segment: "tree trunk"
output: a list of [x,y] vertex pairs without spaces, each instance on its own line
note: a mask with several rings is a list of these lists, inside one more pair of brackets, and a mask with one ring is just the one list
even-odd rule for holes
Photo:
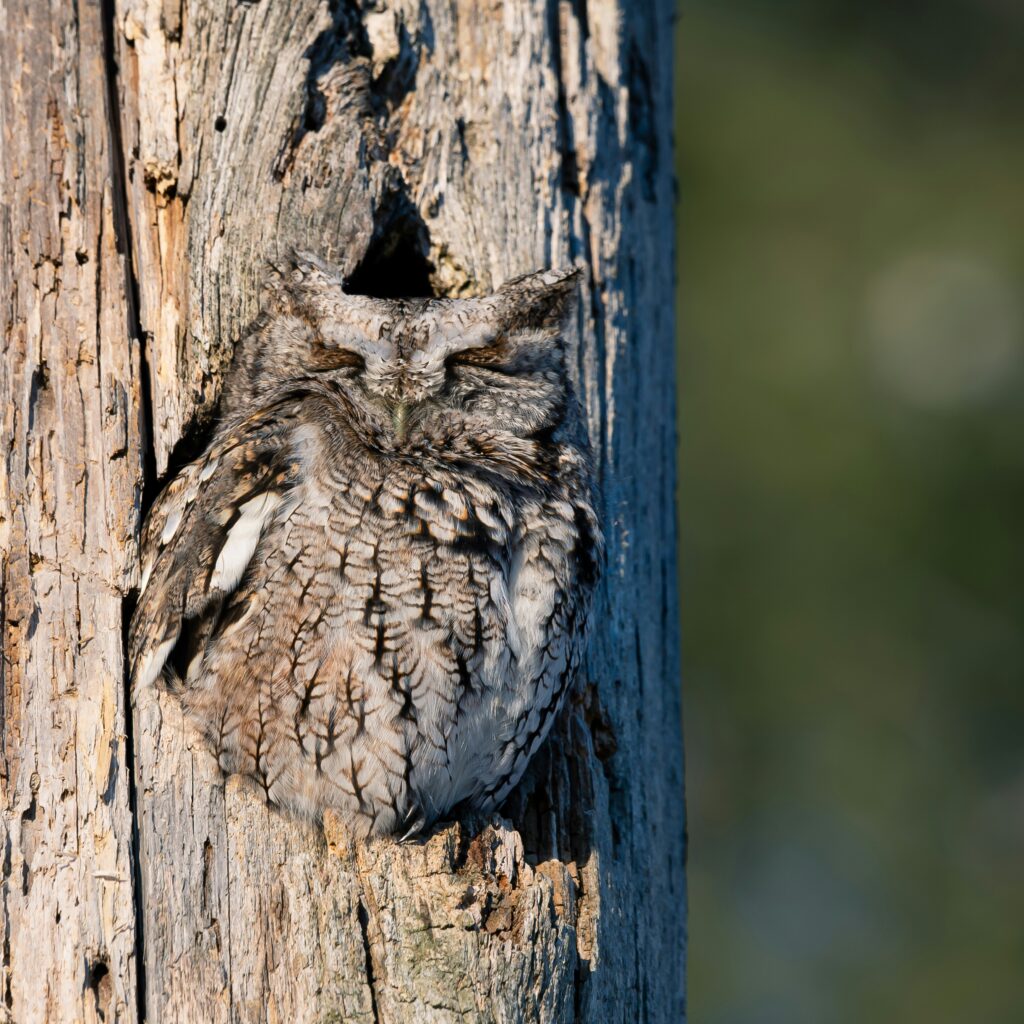
[[[0,500],[2,671],[3,1021],[63,1021],[672,1022],[683,1019],[684,840],[675,584],[671,87],[671,4],[666,0],[377,0],[215,0],[0,0],[2,148],[0,274],[5,353],[0,370],[3,455]],[[131,712],[124,683],[123,630],[134,596],[140,511],[169,472],[202,442],[234,340],[254,314],[260,260],[292,244],[334,259],[369,294],[474,294],[538,266],[584,264],[577,368],[601,475],[610,558],[579,693],[501,817],[440,827],[421,843],[351,845],[330,816],[321,829],[278,815],[236,779],[224,780],[172,697],[143,694]]]

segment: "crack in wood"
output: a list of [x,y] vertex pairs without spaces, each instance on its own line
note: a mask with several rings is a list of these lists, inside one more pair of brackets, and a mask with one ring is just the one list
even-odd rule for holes
[[[151,441],[153,436],[151,387],[144,335],[140,318],[138,281],[135,274],[128,197],[125,179],[125,160],[121,126],[121,107],[114,39],[115,25],[115,0],[101,0],[100,9],[107,102],[106,106],[111,180],[113,197],[113,218],[116,249],[123,261],[125,306],[128,331],[139,352],[141,402],[142,502],[146,504],[147,490],[155,480],[155,455]],[[135,1010],[138,1024],[146,1022],[146,997],[143,862],[139,824],[139,799],[137,783],[134,718],[130,679],[130,665],[128,647],[128,629],[135,603],[134,594],[122,599],[122,654],[125,730],[125,764],[128,787],[128,802],[131,825],[132,894],[135,926]]]
[[369,915],[365,903],[360,899],[357,909],[357,915],[363,947],[365,954],[365,967],[366,979],[370,997],[374,1024],[380,1024],[380,1019],[376,993],[376,981],[373,963],[373,956],[371,942],[368,929],[369,921]]

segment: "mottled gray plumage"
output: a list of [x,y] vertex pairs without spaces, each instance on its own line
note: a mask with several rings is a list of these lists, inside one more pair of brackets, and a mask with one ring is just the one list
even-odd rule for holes
[[255,777],[270,802],[313,817],[331,806],[360,833],[412,833],[456,809],[490,810],[509,794],[550,727],[579,665],[588,602],[602,558],[586,433],[565,365],[564,322],[575,286],[574,273],[544,272],[517,279],[484,299],[388,300],[346,295],[336,269],[303,254],[274,269],[266,282],[263,311],[239,346],[225,385],[220,424],[204,455],[183,469],[158,498],[144,527],[142,591],[130,634],[134,686],[158,681],[169,658],[186,662],[173,685],[225,769]]

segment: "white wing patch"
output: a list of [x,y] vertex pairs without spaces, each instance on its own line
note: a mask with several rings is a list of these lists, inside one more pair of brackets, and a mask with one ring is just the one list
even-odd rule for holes
[[175,508],[170,511],[160,538],[160,545],[167,545],[173,538],[181,522],[183,509],[181,508]]
[[209,584],[210,588],[230,592],[240,581],[255,551],[264,528],[282,501],[281,495],[274,492],[266,492],[240,506],[241,515],[229,532],[226,541],[219,554]]
[[160,674],[169,655],[177,642],[178,634],[160,644],[145,654],[135,672],[135,686],[139,688],[145,688],[154,683]]
[[155,564],[155,559],[151,559],[144,567],[139,588],[140,596],[144,593],[152,575]]

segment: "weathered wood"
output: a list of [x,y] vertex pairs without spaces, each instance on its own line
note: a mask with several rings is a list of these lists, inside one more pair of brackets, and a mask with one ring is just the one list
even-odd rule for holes
[[[448,826],[421,843],[350,848],[334,821],[317,828],[271,812],[238,780],[223,781],[171,698],[145,696],[134,711],[143,1003],[149,1021],[681,1021],[683,1012],[684,846],[675,596],[670,2],[628,5],[622,0],[437,0],[244,2],[111,0],[132,249],[149,384],[152,462],[158,474],[202,438],[235,337],[254,312],[261,259],[293,244],[341,262],[358,290],[470,294],[542,265],[584,264],[577,369],[599,458],[611,557],[582,690],[502,818]],[[16,87],[3,97],[4,146],[17,133],[16,158],[5,156],[2,291],[8,356],[0,372],[5,407],[4,556],[4,731],[7,935],[4,957],[13,1020],[88,1019],[100,997],[108,1020],[136,1020],[120,636],[121,598],[133,575],[140,466],[139,375],[126,329],[132,289],[123,290],[105,182],[108,141],[97,8],[79,4],[81,24],[56,1],[29,16],[6,0],[0,51]],[[78,859],[51,858],[83,896],[73,909],[51,892],[21,896],[19,865],[66,834],[67,801],[75,801]],[[26,965],[29,921],[56,909],[38,940],[54,951]],[[34,129],[43,110],[60,127],[45,139]],[[75,259],[78,231],[86,238],[87,265]]]
[[97,6],[6,0],[0,10],[0,318],[4,348],[0,366],[0,587],[2,755],[0,759],[0,837],[3,843],[3,961],[0,982],[0,1019],[21,1023],[134,1019],[136,1006],[135,939],[121,606],[136,571],[141,483],[138,353],[129,342],[124,264],[115,237],[102,24]]

